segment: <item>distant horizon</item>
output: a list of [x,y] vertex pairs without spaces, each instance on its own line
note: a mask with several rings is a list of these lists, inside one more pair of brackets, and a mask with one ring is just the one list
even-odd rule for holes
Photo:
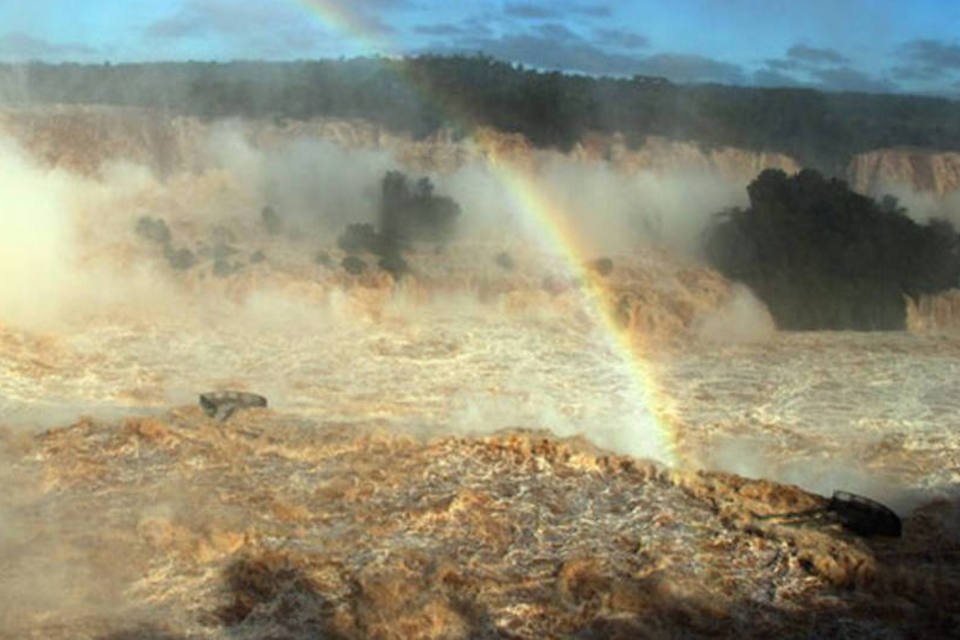
[[854,89],[833,89],[810,85],[747,85],[714,81],[694,81],[686,82],[673,80],[667,77],[639,73],[630,75],[597,72],[591,73],[572,70],[541,68],[531,65],[499,58],[484,52],[443,53],[421,52],[404,54],[361,54],[350,56],[338,56],[307,58],[273,59],[253,58],[218,59],[181,59],[85,61],[69,60],[52,61],[39,59],[12,61],[0,59],[0,66],[14,67],[31,65],[56,67],[61,66],[95,67],[112,66],[149,66],[201,64],[208,65],[259,64],[279,65],[313,63],[339,63],[364,60],[407,60],[430,57],[442,58],[473,57],[486,58],[520,69],[544,74],[557,73],[571,77],[584,77],[622,81],[630,81],[635,78],[644,78],[663,81],[678,87],[695,87],[714,86],[750,90],[777,90],[861,94],[897,97],[907,97],[960,102],[960,91],[950,94]]
[[676,84],[708,84],[953,97],[960,97],[960,4],[923,0],[908,3],[891,0],[811,0],[802,4],[780,0],[679,0],[668,6],[649,0],[626,3],[585,0],[506,0],[445,3],[434,0],[268,0],[255,4],[234,0],[176,0],[162,4],[147,0],[133,0],[120,4],[102,0],[47,0],[27,6],[7,0],[0,0],[0,61],[93,64],[126,64],[164,62],[296,61],[362,57],[374,55],[465,54],[479,53],[544,71],[617,77],[639,75],[665,78]]

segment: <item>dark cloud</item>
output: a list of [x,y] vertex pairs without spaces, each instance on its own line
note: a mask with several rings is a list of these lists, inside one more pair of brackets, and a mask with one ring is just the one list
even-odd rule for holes
[[810,47],[802,44],[795,44],[786,52],[789,59],[812,65],[841,65],[849,63],[849,59],[844,56],[834,49]]
[[509,17],[528,20],[556,19],[563,17],[567,13],[594,18],[603,18],[608,17],[613,13],[608,5],[590,3],[559,7],[555,3],[517,2],[507,2],[504,7],[504,13]]
[[419,25],[413,29],[415,34],[443,38],[468,38],[485,37],[492,34],[492,30],[482,19],[472,18],[463,22],[457,23],[450,22]]
[[541,35],[552,40],[569,41],[582,41],[581,37],[564,25],[559,23],[546,23],[538,27],[537,30]]
[[662,76],[679,83],[714,82],[740,84],[745,81],[744,73],[740,66],[698,55],[667,53],[645,56],[632,55],[608,50],[580,36],[562,25],[550,24],[525,33],[507,35],[497,38],[473,38],[462,44],[445,46],[445,52],[482,52],[507,61],[522,63],[536,68],[572,71],[596,74],[629,76],[634,75]]
[[940,68],[921,65],[907,65],[898,65],[891,67],[890,72],[897,79],[904,81],[928,81],[941,79],[946,70]]
[[531,2],[509,2],[504,7],[504,13],[510,17],[524,19],[547,19],[560,17],[562,14],[556,7],[538,4]]
[[0,57],[7,59],[23,60],[28,59],[44,59],[95,55],[99,53],[97,49],[83,44],[75,43],[54,43],[31,36],[23,32],[17,31],[6,33],[0,37]]
[[579,5],[573,8],[573,12],[586,16],[600,18],[612,16],[612,11],[608,5],[596,4],[587,4],[585,5]]
[[934,66],[956,70],[960,70],[960,44],[950,44],[940,41],[925,39],[919,39],[907,43],[901,48],[907,57],[917,62]]
[[820,82],[818,88],[836,91],[851,91],[875,93],[891,93],[899,90],[899,86],[889,80],[875,77],[850,67],[837,67],[837,68],[815,69],[810,74]]
[[805,65],[799,61],[794,59],[768,59],[763,62],[768,69],[776,71],[794,71],[803,68]]
[[646,48],[649,44],[649,39],[640,34],[629,31],[617,29],[599,29],[595,31],[595,37],[602,45],[611,46],[623,49],[637,49]]
[[788,49],[784,58],[764,60],[762,67],[754,71],[752,75],[753,84],[768,87],[807,87],[829,91],[850,91],[880,93],[899,91],[899,86],[890,79],[878,77],[852,67],[848,58],[835,49],[813,47],[801,44],[795,44]]
[[463,45],[447,47],[448,52],[469,52],[480,51],[498,58],[513,62],[518,62],[538,68],[575,71],[599,74],[629,75],[639,72],[640,61],[636,57],[608,52],[585,41],[574,34],[570,37],[558,39],[535,33],[509,35],[497,38],[479,38],[471,39]]
[[794,76],[775,70],[767,69],[759,69],[753,73],[753,84],[764,87],[800,87],[806,85]]
[[904,80],[933,80],[944,79],[960,71],[960,44],[946,42],[928,39],[916,39],[905,44],[898,50],[904,62],[894,67],[891,72],[897,77]]
[[413,31],[417,34],[422,35],[444,37],[466,35],[470,33],[469,29],[463,24],[449,23],[437,23],[433,24],[416,26]]
[[744,72],[740,66],[699,55],[691,54],[660,53],[641,59],[635,73],[646,75],[661,76],[680,83],[692,83],[713,82],[731,84],[743,84],[745,80]]

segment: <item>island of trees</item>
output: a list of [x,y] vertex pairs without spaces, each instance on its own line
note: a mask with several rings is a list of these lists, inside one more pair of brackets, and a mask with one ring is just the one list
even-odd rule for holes
[[748,187],[750,206],[744,209],[736,208],[720,213],[706,235],[705,254],[712,265],[731,279],[745,282],[767,306],[781,329],[898,330],[906,328],[906,298],[939,292],[960,285],[960,238],[950,223],[939,219],[922,225],[909,218],[894,198],[887,196],[879,202],[854,192],[841,180],[829,179],[810,168],[790,177],[781,170],[765,169]]

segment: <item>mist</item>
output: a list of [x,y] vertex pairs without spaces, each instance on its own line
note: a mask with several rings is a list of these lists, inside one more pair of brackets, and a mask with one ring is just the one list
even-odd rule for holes
[[888,194],[897,199],[899,204],[914,221],[923,224],[937,219],[949,221],[955,228],[960,229],[960,191],[952,191],[942,196],[932,192],[916,190],[913,186],[900,182],[885,181],[878,185],[874,190],[878,198]]
[[[106,163],[94,177],[45,168],[10,140],[3,141],[2,187],[13,207],[3,220],[0,256],[4,269],[22,276],[0,284],[3,323],[36,328],[86,309],[143,301],[152,313],[174,306],[163,299],[178,290],[178,280],[149,258],[149,247],[135,246],[132,230],[139,217],[148,216],[165,220],[184,246],[207,242],[212,229],[224,225],[259,246],[273,246],[273,255],[308,264],[317,248],[330,245],[348,223],[377,221],[380,181],[387,170],[401,166],[392,152],[345,148],[319,139],[296,139],[266,148],[255,147],[235,120],[212,125],[207,136],[197,142],[196,165],[160,178],[152,169],[118,158]],[[679,254],[694,256],[701,231],[714,210],[744,200],[742,186],[708,173],[628,173],[603,163],[588,163],[548,153],[531,180],[573,224],[582,243],[593,256],[626,255],[644,245],[664,246]],[[474,161],[444,173],[426,172],[438,189],[460,203],[463,210],[455,243],[480,242],[519,247],[532,244],[547,253],[558,250],[539,224],[523,216],[495,174],[481,162]],[[263,238],[259,213],[266,205],[276,210],[283,222],[282,239]]]

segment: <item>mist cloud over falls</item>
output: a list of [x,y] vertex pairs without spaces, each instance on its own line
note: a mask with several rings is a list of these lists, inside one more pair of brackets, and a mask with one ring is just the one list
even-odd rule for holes
[[[381,180],[388,170],[402,166],[393,152],[349,149],[307,136],[261,147],[251,141],[240,122],[214,125],[196,142],[191,164],[160,179],[153,171],[118,159],[106,162],[93,177],[81,177],[62,170],[49,170],[10,141],[4,142],[2,186],[10,208],[4,219],[0,250],[9,273],[30,274],[30,287],[19,276],[2,284],[3,322],[28,323],[56,317],[67,300],[97,299],[99,305],[110,288],[139,277],[148,280],[165,275],[131,254],[144,249],[131,246],[136,220],[147,217],[163,220],[185,248],[216,243],[216,228],[229,228],[254,244],[282,243],[271,253],[289,259],[298,243],[314,242],[308,253],[312,259],[320,245],[331,245],[347,224],[377,222]],[[698,171],[664,173],[620,171],[608,163],[578,160],[546,153],[533,174],[534,188],[547,195],[556,214],[567,218],[590,253],[585,259],[627,253],[641,244],[651,242],[691,252],[707,215],[718,205],[742,202],[741,187],[716,175]],[[548,252],[558,251],[547,229],[519,205],[517,199],[480,158],[447,171],[429,173],[438,193],[448,194],[463,210],[458,222],[459,242],[493,242],[506,249],[531,242]],[[282,222],[283,238],[259,239],[265,206]],[[150,282],[158,294],[169,283]]]
[[[481,156],[430,172],[400,158],[400,151],[356,149],[308,136],[253,135],[246,122],[215,123],[194,139],[187,165],[163,174],[115,156],[87,176],[49,169],[22,149],[1,156],[4,173],[22,194],[0,240],[6,269],[25,278],[0,290],[0,323],[19,335],[53,336],[49,342],[24,348],[45,350],[26,368],[14,357],[7,364],[34,381],[9,390],[7,414],[29,419],[26,407],[46,405],[45,414],[63,416],[51,403],[83,410],[87,405],[163,407],[192,400],[198,390],[241,387],[267,394],[272,405],[309,412],[334,389],[344,390],[340,404],[324,400],[324,411],[339,416],[384,415],[409,426],[423,420],[431,429],[488,431],[509,426],[546,427],[563,434],[590,433],[597,444],[636,455],[660,455],[646,400],[598,328],[591,326],[569,264],[550,229],[519,201]],[[737,186],[716,173],[629,171],[610,162],[541,153],[518,157],[516,169],[576,231],[585,261],[599,259],[620,303],[626,327],[683,330],[693,315],[717,306],[726,294],[722,280],[706,278],[707,294],[674,278],[688,262],[710,201],[736,202]],[[372,257],[358,256],[371,267],[356,276],[343,269],[337,239],[350,224],[381,224],[382,186],[387,172],[398,168],[429,179],[434,193],[459,207],[454,234],[403,248],[411,273],[400,282]],[[540,335],[544,321],[565,334],[574,358],[563,366],[549,365],[559,337],[544,341]],[[596,372],[574,400],[563,396],[568,366]],[[721,313],[702,335],[721,341],[734,337]],[[508,341],[515,369],[524,373],[506,380],[499,372]],[[418,408],[407,417],[390,404],[412,393]],[[659,290],[654,306],[640,302],[643,288]],[[420,366],[425,362],[447,375],[434,379]],[[668,302],[678,293],[690,299],[681,308]],[[611,404],[636,406],[634,413],[614,410]],[[398,382],[394,376],[407,365],[414,368]],[[462,388],[452,396],[441,380]],[[520,364],[517,353],[531,357],[528,368]],[[491,368],[473,371],[478,358]]]

